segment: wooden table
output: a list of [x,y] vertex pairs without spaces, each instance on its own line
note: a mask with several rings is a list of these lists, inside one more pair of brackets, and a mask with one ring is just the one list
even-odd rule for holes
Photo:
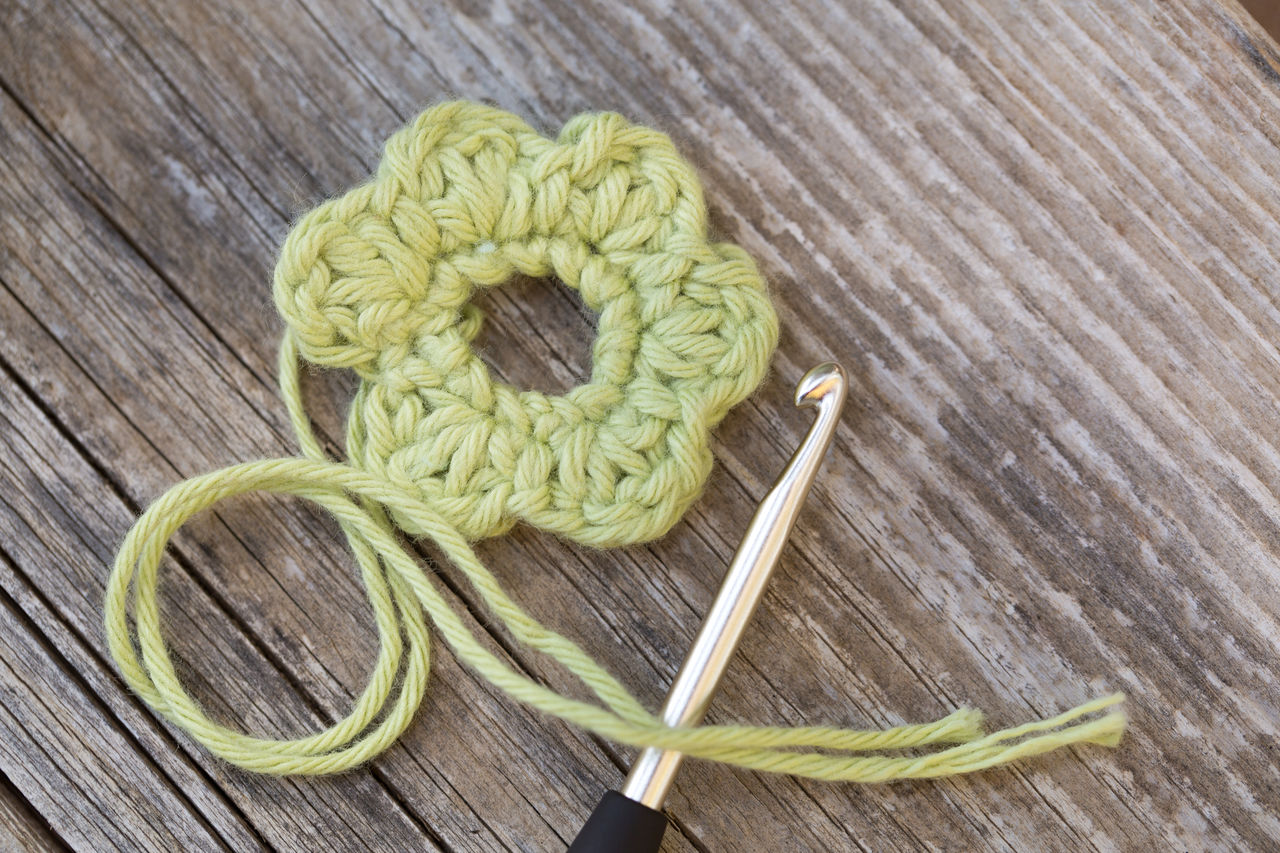
[[[426,105],[453,95],[493,101],[551,133],[579,110],[614,109],[669,132],[705,178],[716,231],[750,250],[770,281],[784,327],[772,377],[716,433],[717,468],[701,501],[667,537],[649,546],[597,553],[526,528],[480,546],[480,554],[523,603],[589,649],[656,707],[753,509],[810,420],[787,400],[803,369],[834,356],[851,371],[852,399],[814,495],[712,714],[713,720],[881,726],[930,719],[970,703],[1000,726],[1059,711],[1107,690],[1127,690],[1132,729],[1119,749],[1082,748],[955,780],[869,787],[818,784],[691,763],[671,799],[667,850],[1272,850],[1280,841],[1280,595],[1276,587],[1280,532],[1280,50],[1234,2],[875,2],[804,6],[459,1],[435,11],[401,0],[220,3],[16,2],[0,11],[0,231],[0,847],[175,850],[558,850],[605,788],[617,785],[632,754],[519,707],[439,652],[427,703],[405,739],[366,769],[330,779],[249,776],[213,759],[124,690],[105,651],[99,619],[107,566],[136,513],[176,480],[236,461],[296,452],[273,379],[279,322],[269,298],[270,267],[291,218],[371,172],[382,140]],[[199,518],[179,535],[164,582],[165,617],[185,679],[218,717],[257,733],[303,733],[341,716],[363,684],[376,649],[370,615],[334,525],[299,503],[259,497]],[[526,281],[483,295],[485,357],[508,382],[559,392],[587,375],[592,321],[562,286]],[[306,390],[331,453],[338,454],[350,377],[314,374]],[[453,573],[423,553],[462,611],[503,655],[509,647]],[[568,677],[523,652],[512,663],[558,688]]]

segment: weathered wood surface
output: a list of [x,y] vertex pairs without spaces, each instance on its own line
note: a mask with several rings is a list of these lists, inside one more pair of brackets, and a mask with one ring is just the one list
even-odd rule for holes
[[[1279,845],[1280,425],[1280,52],[1233,2],[1023,4],[908,0],[834,6],[457,2],[434,10],[395,0],[169,4],[9,1],[0,14],[0,845],[37,849],[554,850],[575,832],[601,789],[618,783],[630,753],[516,707],[440,652],[421,717],[399,745],[367,769],[322,781],[255,778],[214,761],[121,688],[98,628],[107,563],[136,512],[175,480],[239,460],[294,452],[272,375],[279,322],[269,305],[269,267],[292,216],[368,174],[387,135],[428,103],[456,95],[491,100],[551,131],[581,109],[614,109],[667,130],[704,175],[718,231],[755,254],[770,281],[785,325],[774,376],[719,429],[716,471],[702,501],[668,537],[649,546],[597,553],[524,528],[480,547],[482,557],[538,615],[582,642],[654,706],[659,702],[753,508],[808,423],[787,401],[792,383],[808,365],[833,355],[850,368],[854,393],[823,475],[713,713],[713,719],[882,725],[934,717],[969,702],[1001,725],[1062,709],[1107,689],[1128,690],[1133,729],[1119,750],[1081,749],[962,779],[876,787],[832,786],[690,764],[676,785],[667,850],[1269,849]],[[195,521],[179,535],[165,581],[165,613],[185,677],[219,716],[253,731],[296,734],[337,718],[360,689],[375,652],[371,620],[332,523],[302,505],[249,498]],[[486,357],[506,380],[557,391],[585,376],[591,322],[561,287],[526,282],[484,296]],[[334,454],[350,379],[311,376],[309,400]],[[513,663],[558,687],[565,675],[532,656]],[[471,623],[507,655],[505,640],[480,613]],[[476,603],[433,564],[463,609]]]

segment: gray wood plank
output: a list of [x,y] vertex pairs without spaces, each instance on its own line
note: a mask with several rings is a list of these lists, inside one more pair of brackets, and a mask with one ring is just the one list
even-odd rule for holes
[[67,850],[66,846],[49,827],[46,821],[5,778],[0,789],[0,845],[17,853],[53,853]]
[[[785,322],[775,376],[722,427],[707,496],[668,538],[645,548],[593,553],[523,529],[480,550],[515,593],[657,703],[753,507],[806,424],[786,401],[796,375],[831,354],[851,367],[856,391],[822,481],[714,713],[720,719],[890,724],[976,703],[1001,724],[1055,711],[1115,686],[1130,690],[1133,732],[1119,751],[1081,750],[962,780],[868,788],[818,785],[694,764],[683,774],[671,806],[682,830],[672,844],[725,848],[746,837],[767,849],[1068,849],[1269,848],[1280,838],[1272,741],[1276,732],[1277,371],[1277,50],[1233,3],[1002,5],[978,2],[688,6],[533,3],[442,5],[311,0],[303,4],[87,4],[8,10],[0,80],[32,121],[0,184],[20,222],[0,224],[8,302],[2,356],[118,493],[119,517],[99,547],[108,553],[130,509],[186,473],[290,446],[271,378],[276,328],[265,281],[288,218],[367,174],[383,138],[424,104],[451,95],[491,98],[551,131],[579,109],[614,108],[669,130],[705,176],[717,227],[761,259]],[[531,720],[453,669],[446,656],[423,720],[368,784],[456,849],[553,842],[580,821],[597,787],[615,781],[627,752]],[[193,525],[178,546],[206,606],[230,614],[231,627],[197,633],[210,645],[243,635],[270,652],[263,669],[289,685],[257,695],[249,725],[268,723],[281,704],[301,722],[342,709],[372,656],[359,594],[322,519],[249,501],[244,515]],[[511,382],[566,387],[583,376],[589,320],[561,289],[527,285],[487,295],[486,357]],[[338,437],[349,381],[324,375],[309,384],[323,432]],[[21,564],[56,602],[65,583],[31,552]],[[519,663],[556,686],[564,674],[523,656]],[[91,607],[68,600],[57,611],[90,625]],[[509,817],[511,786],[534,798]],[[249,819],[270,838],[273,819],[269,808]],[[422,766],[452,781],[451,793],[431,786]],[[211,703],[235,685],[206,684]]]
[[[186,662],[197,693],[223,717],[256,731],[305,732],[344,711],[360,688],[372,658],[372,626],[357,586],[343,573],[346,560],[327,522],[299,507],[282,527],[290,549],[281,553],[276,504],[247,500],[250,512],[232,514],[233,535],[216,519],[183,545],[184,564],[167,588],[176,599],[173,621],[176,654]],[[282,783],[219,768],[218,781],[252,817],[256,830],[284,847],[303,837],[311,847],[454,845],[436,832],[477,847],[555,844],[558,830],[522,792],[535,788],[529,777],[536,772],[548,814],[579,809],[569,826],[585,817],[603,776],[617,772],[592,754],[591,742],[562,727],[548,735],[541,720],[525,712],[491,735],[483,725],[485,705],[506,702],[470,680],[447,659],[439,663],[429,707],[446,722],[414,730],[419,748],[342,780],[302,780]],[[22,551],[13,555],[84,634],[100,645],[101,591],[113,548],[145,494],[132,496],[120,481],[94,482],[97,472],[141,453],[138,469],[154,477],[159,491],[163,469],[176,480],[172,462],[155,450],[166,442],[179,446],[178,458],[205,469],[216,463],[203,446],[181,446],[182,429],[141,433],[158,427],[148,414],[165,409],[170,381],[144,391],[154,363],[180,364],[163,353],[127,360],[124,374],[103,350],[77,349],[92,339],[108,342],[112,336],[101,331],[58,342],[48,338],[64,321],[57,313],[39,319],[17,301],[17,296],[43,308],[42,295],[53,292],[35,274],[67,275],[36,247],[0,270],[12,322],[3,346],[19,373],[29,368],[61,426],[87,438],[77,476],[59,483],[54,470],[16,477],[13,483],[58,481],[57,499],[44,498],[29,487],[17,491],[34,501],[22,511],[31,515],[13,534]],[[118,254],[90,245],[83,269],[69,274],[95,284],[84,296],[90,325],[110,316],[110,293],[95,285],[104,265],[126,278],[146,275],[146,267],[121,244]],[[286,634],[277,621],[261,621],[259,634],[244,627],[254,608],[274,605],[294,611],[298,633]],[[87,529],[65,505],[90,494],[112,506],[113,514]],[[331,601],[342,590],[309,583],[299,566],[334,566],[332,585],[346,583],[346,600]],[[229,649],[214,626],[199,621],[202,615],[228,617],[239,647]],[[257,577],[241,537],[275,560]],[[299,607],[299,586],[326,602],[329,609]],[[70,561],[62,578],[46,567],[51,549]],[[508,784],[478,783],[477,766],[488,766]],[[219,405],[228,411],[238,403],[235,390],[223,387]],[[421,837],[424,825],[416,809],[433,818],[430,840]],[[480,807],[503,818],[490,827],[476,811]],[[14,430],[18,434],[47,435],[49,425]],[[91,541],[94,553],[84,554],[71,535]],[[10,245],[35,246],[39,243],[11,235]],[[318,820],[314,809],[323,805],[334,817]],[[294,670],[280,669],[299,657],[307,663]],[[34,451],[19,447],[12,458],[25,459]],[[48,458],[64,458],[66,448],[46,451]],[[165,307],[158,306],[143,316],[165,317]],[[151,333],[130,333],[135,341],[146,341]],[[107,227],[95,239],[115,240]],[[351,625],[347,637],[336,634],[343,624]],[[244,574],[228,579],[228,567]],[[559,783],[546,788],[548,774]]]
[[[100,623],[102,586],[115,541],[113,524],[126,523],[132,512],[27,397],[5,382],[5,452],[0,458],[0,478],[9,494],[1,522],[12,571],[7,588],[35,585],[35,592],[66,624],[58,647],[89,643],[95,647],[88,663],[82,654],[77,669],[86,679],[95,659],[100,670],[93,677],[99,695],[112,698],[115,709],[137,703],[127,695],[107,665]],[[376,831],[384,837],[431,847],[380,786],[368,779],[352,779],[342,786],[299,780],[281,785],[238,774],[196,749],[202,772],[169,772],[188,798],[199,803],[200,812],[219,824],[219,835],[242,850],[259,845],[258,834],[275,839],[272,846],[287,847],[302,844],[315,849],[356,849],[377,836],[370,813],[378,813]],[[219,717],[230,720],[252,717],[299,730],[317,725],[320,720],[293,695],[286,681],[243,634],[216,631],[196,614],[214,615],[221,609],[201,587],[177,577],[167,583],[165,617],[173,627],[172,646],[184,675]],[[140,819],[127,797],[92,796],[101,812],[83,810],[84,790],[58,785],[37,773],[26,781],[40,781],[51,804],[65,806],[67,826],[59,825],[60,835],[70,842],[77,830],[92,833],[76,838],[76,849],[175,848],[165,840],[166,827],[180,815],[153,814],[154,827]],[[60,739],[47,735],[10,741],[14,762],[25,756],[29,762]],[[174,741],[140,734],[143,765],[152,750],[170,766]],[[122,770],[139,761],[126,744],[115,747],[113,758]],[[111,771],[90,767],[85,776],[110,791]],[[148,717],[126,707],[131,730]],[[243,823],[245,813],[261,823],[248,831]],[[211,684],[202,675],[208,671],[224,673]],[[194,671],[193,660],[205,663],[203,671]],[[99,839],[93,833],[117,833]]]
[[127,732],[103,710],[18,609],[6,595],[0,599],[0,678],[5,686],[0,718],[0,770],[14,783],[35,811],[57,834],[31,821],[26,829],[12,826],[12,839],[56,850],[58,837],[76,849],[116,849],[120,850],[227,849],[220,836],[143,756],[130,760],[137,752]]

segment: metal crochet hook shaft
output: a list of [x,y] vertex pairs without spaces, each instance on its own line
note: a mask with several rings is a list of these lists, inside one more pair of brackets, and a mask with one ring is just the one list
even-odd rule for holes
[[[847,394],[847,381],[841,366],[826,362],[808,371],[798,384],[794,403],[800,407],[817,407],[818,416],[778,480],[760,504],[735,555],[716,598],[670,690],[662,714],[663,723],[675,727],[694,726],[702,720],[728,664],[758,604],[832,438]],[[570,847],[570,853],[647,853],[658,849],[667,822],[662,807],[684,755],[678,752],[649,748],[639,755],[620,793],[609,791]]]

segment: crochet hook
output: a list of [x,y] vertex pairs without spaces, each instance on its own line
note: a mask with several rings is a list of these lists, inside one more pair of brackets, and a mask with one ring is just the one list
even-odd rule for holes
[[[732,561],[715,600],[669,691],[662,713],[662,722],[673,727],[690,727],[701,722],[731,658],[759,602],[831,440],[847,394],[847,380],[841,366],[829,361],[808,371],[796,386],[795,403],[797,407],[817,407],[817,417],[776,483],[761,502]],[[569,848],[569,853],[656,853],[668,822],[661,810],[683,758],[682,753],[650,747],[641,751],[620,791],[607,791]]]

